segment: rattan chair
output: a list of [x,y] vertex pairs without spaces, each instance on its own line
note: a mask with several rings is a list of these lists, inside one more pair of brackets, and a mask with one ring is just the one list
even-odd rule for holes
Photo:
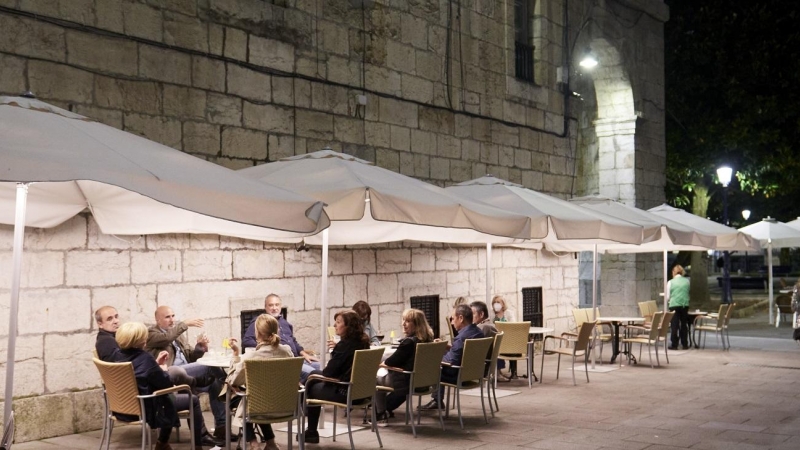
[[[656,361],[660,367],[660,362],[658,358],[659,332],[662,328],[666,326],[663,321],[664,315],[662,312],[657,312],[653,314],[650,328],[634,326],[628,326],[628,329],[635,330],[635,329],[646,330],[647,333],[632,337],[622,339],[621,341],[626,344],[632,344],[639,343],[640,345],[639,359],[641,360],[641,352],[644,345],[655,347]],[[648,352],[651,368],[654,368],[652,354],[653,353],[649,348]],[[619,358],[619,363],[620,367],[622,358]]]
[[[543,351],[540,378],[540,383],[543,383],[543,373],[545,355],[558,355],[558,361],[556,378],[559,379],[560,365],[560,359],[562,355],[572,356],[572,368],[573,384],[577,385],[575,377],[575,371],[574,367],[577,356],[583,356],[586,371],[587,383],[589,382],[588,369],[588,350],[593,334],[596,322],[584,322],[579,332],[577,340],[569,339],[563,336],[559,337],[555,336],[546,336],[543,343]],[[546,349],[547,339],[559,340],[559,347],[552,349]],[[564,343],[573,343],[572,348],[565,348],[560,346]]]
[[717,315],[705,317],[701,319],[701,324],[695,327],[695,331],[699,333],[699,337],[703,342],[703,348],[705,348],[705,343],[708,332],[715,332],[719,342],[721,336],[723,350],[726,350],[726,343],[724,335],[724,327],[726,315],[729,305],[721,304]]
[[[121,414],[138,417],[141,424],[142,444],[142,450],[151,446],[149,427],[145,419],[145,399],[152,398],[178,392],[186,392],[189,396],[189,418],[190,428],[194,428],[194,417],[192,405],[192,393],[189,385],[180,385],[154,392],[149,395],[139,395],[137,384],[132,363],[108,363],[93,357],[94,363],[99,371],[103,385],[105,405],[103,433],[101,439],[100,448],[109,448],[115,420],[124,420],[120,417],[116,417],[116,414]],[[195,448],[194,433],[190,433],[191,439],[191,448]]]
[[[303,390],[298,388],[298,383],[304,358],[300,357],[293,358],[253,359],[245,360],[246,392],[241,394],[244,398],[241,406],[244,412],[243,418],[245,422],[257,424],[269,424],[283,422],[288,422],[288,448],[292,450],[292,421],[298,419],[298,439],[300,448],[304,449],[304,417],[302,413],[302,403],[300,394]],[[248,443],[248,437],[243,426],[243,443]]]
[[[421,398],[437,391],[440,385],[441,367],[441,360],[447,350],[447,341],[438,341],[440,342],[422,343],[416,344],[414,366],[413,371],[405,371],[395,368],[389,368],[390,370],[409,375],[409,389],[406,401],[406,426],[410,418],[413,436],[417,436],[414,420],[413,396],[418,396],[418,409],[421,404]],[[441,405],[438,405],[439,419],[443,432],[445,428],[442,414]],[[420,425],[421,415],[417,410],[417,425]]]
[[[492,346],[490,358],[487,362],[487,366],[486,376],[484,377],[487,387],[487,398],[489,402],[490,410],[493,418],[495,409],[496,409],[499,413],[499,407],[496,395],[497,373],[497,362],[501,345],[504,337],[504,332],[501,331],[495,334]],[[494,399],[495,408],[492,408],[492,396]]]
[[[670,329],[671,322],[675,313],[674,311],[667,311],[664,315],[661,327],[659,331],[658,338],[659,342],[664,342],[664,351],[667,363],[669,364],[668,352],[669,342],[668,333]],[[656,352],[658,351],[656,348]]]
[[463,418],[461,411],[460,396],[461,389],[471,389],[476,387],[480,387],[480,394],[483,413],[485,421],[488,424],[488,417],[485,410],[485,405],[483,393],[483,383],[486,367],[486,356],[494,340],[494,338],[490,338],[468,339],[464,341],[464,345],[461,365],[457,366],[453,365],[448,366],[458,371],[457,379],[455,383],[440,382],[447,388],[446,414],[445,417],[449,417],[450,389],[456,389],[455,399],[461,428],[464,429]]
[[[333,419],[333,440],[336,440],[337,411],[338,407],[346,408],[346,411],[368,408],[374,401],[377,382],[376,374],[384,351],[384,346],[370,349],[356,351],[353,362],[350,382],[345,382],[315,374],[309,375],[306,385],[315,380],[341,385],[347,388],[347,399],[345,403],[306,397],[304,411],[310,406],[319,406],[330,405],[334,407]],[[380,447],[383,448],[377,424],[375,409],[371,407],[372,429],[376,434]],[[347,414],[347,420],[348,432],[350,440],[351,450],[355,449],[353,439],[351,420],[352,412]]]
[[495,325],[499,332],[504,332],[504,337],[500,346],[498,359],[509,361],[524,361],[526,365],[526,371],[528,379],[529,388],[532,388],[532,358],[528,351],[528,342],[530,326],[530,322],[496,322]]
[[729,324],[732,313],[737,303],[730,303],[725,315],[725,320],[723,326],[727,343],[727,350],[731,349],[729,334]]

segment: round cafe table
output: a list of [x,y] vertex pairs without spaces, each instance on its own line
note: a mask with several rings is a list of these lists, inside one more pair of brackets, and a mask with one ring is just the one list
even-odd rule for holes
[[611,363],[613,364],[618,355],[621,353],[630,355],[635,365],[637,359],[627,350],[620,351],[619,346],[620,339],[619,338],[619,328],[622,323],[631,324],[635,324],[644,323],[645,319],[642,317],[607,317],[603,316],[598,318],[601,323],[610,323],[613,327],[614,331],[613,338],[612,354]]
[[535,350],[534,346],[535,340],[532,336],[540,334],[542,335],[551,333],[555,330],[553,328],[543,327],[535,327],[533,326],[529,328],[529,334],[528,351],[530,356],[529,360],[531,365],[530,372],[533,377],[535,381],[539,381],[534,371],[535,366],[534,362]]

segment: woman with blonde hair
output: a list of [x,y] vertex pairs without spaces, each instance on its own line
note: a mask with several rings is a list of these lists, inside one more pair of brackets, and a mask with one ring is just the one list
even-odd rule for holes
[[[148,335],[147,327],[143,323],[135,322],[129,322],[120,326],[116,333],[115,338],[120,348],[117,362],[132,362],[139,395],[149,395],[156,391],[172,387],[172,383],[167,372],[166,361],[169,355],[166,351],[160,352],[157,359],[144,349]],[[195,450],[202,450],[202,432],[205,428],[203,417],[197,396],[193,396],[191,405],[189,401],[189,394],[179,393],[172,398],[166,395],[145,399],[145,405],[146,421],[151,428],[160,429],[155,447],[156,450],[172,450],[168,442],[173,427],[178,425],[177,411],[186,410],[191,406],[194,412],[195,427],[193,431],[195,438]]]
[[[240,349],[236,339],[232,338],[230,344],[233,351],[232,370],[225,381],[233,386],[242,386],[246,381],[245,360],[261,360],[275,358],[290,358],[294,356],[289,345],[281,344],[278,321],[272,316],[268,314],[261,314],[255,321],[255,332],[257,345],[254,351],[240,356]],[[279,450],[280,448],[275,442],[275,436],[270,424],[258,424],[266,441],[265,450]],[[252,423],[246,422],[244,425],[246,429],[246,435],[252,439],[247,444],[249,450],[260,450],[254,431]],[[242,408],[237,408],[236,416],[241,418],[243,414]]]
[[[416,309],[406,309],[402,315],[402,326],[405,336],[400,342],[395,352],[380,365],[384,367],[388,367],[405,371],[412,371],[414,366],[417,343],[424,343],[433,341],[434,337],[433,332],[427,321],[423,311]],[[402,405],[406,399],[409,390],[410,376],[390,370],[387,374],[378,377],[378,385],[393,387],[394,391],[388,394],[383,390],[376,391],[376,416],[379,423],[387,424],[389,416],[393,416],[393,411]]]
[[688,340],[689,310],[689,298],[690,282],[685,276],[685,270],[681,265],[677,264],[672,269],[673,278],[667,282],[667,297],[669,310],[675,312],[670,325],[671,331],[671,344],[669,349],[677,351],[679,338],[684,350],[689,348]]
[[507,310],[507,305],[504,299],[501,295],[495,295],[492,300],[491,304],[494,315],[493,322],[514,322],[511,312]]

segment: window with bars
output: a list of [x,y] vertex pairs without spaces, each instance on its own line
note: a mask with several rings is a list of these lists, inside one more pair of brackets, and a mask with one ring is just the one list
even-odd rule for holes
[[535,4],[535,0],[514,0],[515,56],[515,78],[532,83],[534,82],[534,52],[535,48],[533,44],[533,15]]
[[[522,289],[522,321],[529,321],[531,326],[542,327],[544,323],[543,320],[543,312],[542,287],[529,287]],[[542,334],[534,334],[534,340],[542,340]]]
[[439,318],[439,302],[440,300],[439,295],[428,295],[424,296],[414,296],[410,298],[410,302],[411,308],[418,309],[424,313],[429,324],[433,330],[434,335],[436,338],[440,337]]

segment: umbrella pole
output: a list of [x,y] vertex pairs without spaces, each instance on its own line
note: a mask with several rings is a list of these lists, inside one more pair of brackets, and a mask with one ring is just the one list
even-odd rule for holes
[[487,243],[486,246],[486,303],[491,309],[491,296],[492,288],[491,275],[492,247],[492,243]]
[[320,304],[321,314],[320,313],[321,321],[320,331],[321,335],[321,349],[320,358],[322,367],[325,367],[325,363],[327,358],[327,335],[328,317],[326,304],[327,302],[328,288],[328,227],[322,231],[322,267]]
[[13,385],[15,357],[15,349],[18,321],[18,315],[19,295],[24,237],[28,187],[25,183],[17,183],[15,219],[12,264],[12,276],[10,302],[8,344],[7,354],[4,416],[5,426],[13,420],[12,415]]
[[667,287],[668,282],[667,277],[668,279],[668,256],[666,248],[663,252],[663,278],[664,300],[664,312],[668,311],[668,294],[667,290],[668,286]]
[[[592,301],[592,320],[595,321],[597,320],[597,313],[596,315],[597,307],[597,255],[598,257],[597,248],[597,244],[593,244],[592,275],[593,282]],[[595,369],[596,357],[596,346],[593,341],[592,350],[592,368]]]
[[771,238],[768,242],[767,256],[768,258],[768,284],[769,306],[769,325],[774,324],[774,314],[773,307],[774,303],[773,296],[773,277],[772,273],[773,269],[772,262],[772,245]]

